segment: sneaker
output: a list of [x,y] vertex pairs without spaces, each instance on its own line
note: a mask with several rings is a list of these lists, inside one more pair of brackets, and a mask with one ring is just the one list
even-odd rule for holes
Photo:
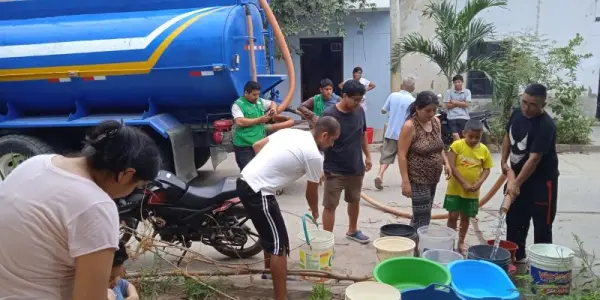
[[347,238],[355,241],[362,244],[366,244],[370,242],[370,238],[362,233],[360,230],[359,230],[351,234],[347,232],[346,236]]

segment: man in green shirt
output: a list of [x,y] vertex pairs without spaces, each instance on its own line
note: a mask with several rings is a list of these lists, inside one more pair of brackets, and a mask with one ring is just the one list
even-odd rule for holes
[[266,137],[265,123],[272,119],[276,112],[276,104],[272,101],[260,98],[261,87],[259,83],[254,81],[248,81],[244,87],[244,95],[236,100],[232,106],[232,113],[236,127],[234,131],[234,137],[233,139],[235,158],[240,171],[254,158],[255,153],[252,147],[254,143]]
[[334,105],[339,102],[341,98],[333,93],[333,82],[329,79],[323,79],[320,83],[320,94],[314,96],[308,99],[299,106],[297,110],[302,114],[305,119],[309,120],[313,128],[317,120],[322,114],[326,109]]

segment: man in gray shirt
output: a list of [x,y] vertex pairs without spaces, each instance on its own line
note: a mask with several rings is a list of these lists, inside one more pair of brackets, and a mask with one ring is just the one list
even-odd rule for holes
[[452,78],[454,88],[446,91],[444,98],[444,102],[447,108],[447,114],[448,124],[452,132],[453,138],[455,140],[462,138],[462,132],[467,121],[470,119],[468,107],[471,102],[471,94],[470,90],[463,88],[464,80],[461,75],[457,75]]

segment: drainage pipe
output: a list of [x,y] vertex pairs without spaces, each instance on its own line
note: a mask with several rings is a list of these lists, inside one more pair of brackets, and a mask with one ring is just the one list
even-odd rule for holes
[[250,65],[251,69],[252,81],[257,81],[257,72],[256,67],[255,52],[254,35],[252,17],[249,5],[245,5],[245,11],[247,28],[248,34],[248,48],[250,59]]
[[[361,193],[361,198],[368,202],[376,208],[383,211],[403,218],[412,219],[412,213],[407,212],[399,210],[395,208],[385,205],[370,197],[364,193]],[[507,178],[503,173],[497,180],[491,189],[480,199],[479,203],[479,207],[482,207],[490,201],[492,197],[496,194],[503,185]],[[442,213],[438,214],[432,215],[432,219],[448,219],[448,213]]]
[[277,44],[280,49],[288,71],[288,78],[289,84],[288,93],[282,102],[277,108],[277,114],[283,112],[290,104],[294,94],[295,87],[296,81],[294,67],[289,49],[286,43],[285,38],[277,21],[267,1],[268,0],[259,0],[259,3],[264,12],[268,22],[271,26],[273,30]]

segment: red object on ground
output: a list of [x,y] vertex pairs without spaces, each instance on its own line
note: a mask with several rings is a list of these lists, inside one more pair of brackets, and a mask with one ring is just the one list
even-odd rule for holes
[[509,265],[508,270],[508,274],[512,281],[513,280],[515,279],[516,272],[517,274],[517,269],[515,265]]
[[371,127],[367,127],[366,133],[368,142],[368,144],[372,144],[373,143],[374,129]]
[[[511,254],[511,256],[513,264],[516,262],[516,252],[519,247],[515,243],[508,241],[504,240],[501,240],[500,243],[499,247],[508,250]],[[493,246],[495,242],[495,240],[488,240],[487,243],[488,245],[492,245]]]

